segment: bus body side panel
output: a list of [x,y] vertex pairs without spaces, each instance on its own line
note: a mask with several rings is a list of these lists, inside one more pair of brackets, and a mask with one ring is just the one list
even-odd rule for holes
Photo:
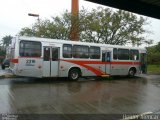
[[82,70],[82,76],[100,76],[105,72],[101,72],[104,70],[101,69],[102,67],[101,68],[102,64],[85,64],[85,66]]
[[70,69],[75,68],[79,68],[81,70],[83,77],[84,75],[84,71],[86,71],[85,68],[82,67],[82,66],[69,62],[60,60],[62,61],[60,61],[59,72],[59,76],[62,77],[68,77],[69,71]]
[[[78,67],[81,71],[82,76],[97,76],[97,71],[101,71],[99,68],[101,67],[98,67],[102,65],[100,64],[87,64],[89,62],[91,62],[89,61],[87,62],[86,60],[85,62],[82,60],[75,60],[67,59],[69,60],[64,59],[66,60],[60,60],[59,72],[59,76],[62,77],[68,77],[69,70],[76,67],[77,69]],[[86,64],[85,63],[86,62]]]
[[40,58],[34,58],[20,57],[18,60],[18,67],[17,72],[16,74],[20,76],[36,77],[42,77],[42,72],[43,68],[42,63],[42,59]]
[[108,64],[104,65],[106,64],[103,64],[100,60],[100,63],[98,64],[94,63],[96,64],[89,64],[89,66],[93,68],[92,73],[93,75],[90,76],[100,76],[108,74],[111,74],[109,72],[110,70],[109,69],[105,69],[107,65],[108,66],[110,65]]
[[136,74],[139,74],[140,73],[138,61],[134,61],[130,62],[128,61],[129,62],[125,61],[122,62],[122,60],[121,63],[117,63],[119,62],[121,61],[119,61],[113,61],[111,65],[111,75],[128,75],[128,73],[131,67],[132,68],[136,68]]
[[126,64],[115,64],[118,63],[114,61],[113,63],[112,61],[111,68],[111,75],[127,75],[128,73],[128,69],[130,65]]
[[19,49],[19,41],[18,37],[16,37],[12,39],[11,48],[11,58],[10,65],[10,69],[14,75],[17,75],[18,61],[18,55],[19,51],[18,53]]
[[11,61],[10,64],[10,69],[14,75],[17,75],[17,70],[18,66],[17,62],[16,64]]

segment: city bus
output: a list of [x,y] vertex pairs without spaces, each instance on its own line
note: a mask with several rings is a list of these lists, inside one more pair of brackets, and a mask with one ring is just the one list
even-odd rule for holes
[[11,58],[10,68],[13,73],[18,76],[35,77],[39,78],[46,77],[67,77],[71,80],[77,80],[81,77],[94,76],[99,76],[103,77],[119,75],[122,76],[126,75],[128,76],[132,76],[143,73],[147,73],[146,64],[147,66],[146,55],[146,49],[142,48],[130,47],[116,45],[112,45],[95,43],[91,43],[75,41],[64,40],[54,39],[43,38],[31,37],[20,36],[12,39],[11,50]]

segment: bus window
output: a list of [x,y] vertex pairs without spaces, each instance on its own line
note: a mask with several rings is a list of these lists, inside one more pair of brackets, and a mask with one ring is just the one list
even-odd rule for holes
[[58,59],[58,48],[52,48],[52,61],[57,61]]
[[110,62],[111,60],[111,52],[107,51],[105,51],[107,52],[103,51],[102,56],[102,62]]
[[104,51],[102,54],[102,62],[105,62],[105,56],[106,56]]
[[88,46],[78,45],[74,45],[73,48],[73,57],[76,58],[89,58],[89,47]]
[[90,58],[93,59],[100,59],[100,47],[96,47],[92,46],[90,48]]
[[50,48],[48,47],[44,47],[44,61],[50,61]]
[[136,50],[131,49],[130,52],[130,60],[139,60],[139,52],[140,51]]
[[118,49],[118,59],[121,60],[129,60],[129,50],[127,49]]
[[107,57],[106,55],[107,59],[107,62],[110,62],[111,60],[111,52],[107,52]]
[[117,60],[117,48],[114,48],[113,51],[113,59]]
[[41,43],[40,42],[30,41],[21,41],[20,44],[20,48],[19,53],[21,57],[40,57],[41,55]]
[[64,44],[63,47],[63,57],[66,58],[72,58],[72,45],[68,44]]

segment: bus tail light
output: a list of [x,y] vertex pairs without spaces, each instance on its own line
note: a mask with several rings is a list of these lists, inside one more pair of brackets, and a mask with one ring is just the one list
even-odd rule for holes
[[18,59],[11,59],[11,61],[12,63],[17,64],[18,63]]

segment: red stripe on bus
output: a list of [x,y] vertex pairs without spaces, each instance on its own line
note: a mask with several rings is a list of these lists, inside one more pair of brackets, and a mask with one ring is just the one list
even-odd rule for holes
[[141,63],[139,62],[127,62],[115,61],[109,62],[95,61],[87,61],[73,60],[64,60],[62,61],[66,61],[78,64],[113,64],[126,65],[138,65]]
[[124,62],[118,61],[120,62],[115,61],[109,62],[95,61],[86,61],[72,60],[61,60],[64,61],[76,64],[86,68],[87,69],[91,71],[97,75],[97,76],[104,75],[110,75],[108,73],[104,73],[102,70],[95,68],[92,67],[87,65],[88,64],[109,64],[114,65],[112,64],[123,65],[138,65],[141,63],[139,62]]
[[88,60],[87,63],[83,61],[82,63],[82,61],[70,60],[61,60],[64,61],[76,64],[86,68],[87,69],[94,73],[98,76],[103,75],[109,75],[105,73],[99,69],[97,69],[87,65],[85,64],[88,64]]
[[14,63],[18,63],[18,59],[11,59],[11,62]]

